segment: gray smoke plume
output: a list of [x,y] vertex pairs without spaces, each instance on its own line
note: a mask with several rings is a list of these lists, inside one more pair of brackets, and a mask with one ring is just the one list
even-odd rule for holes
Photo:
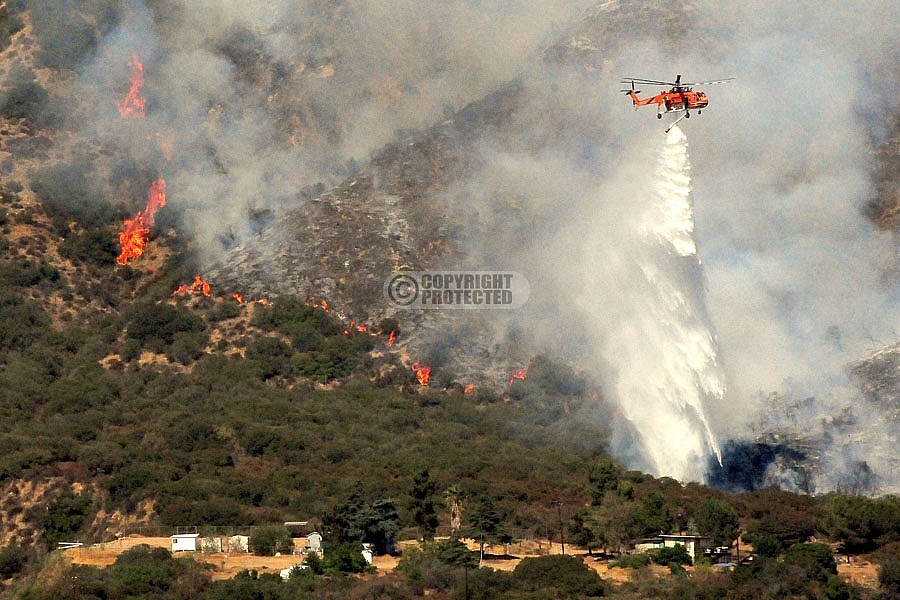
[[[170,203],[183,209],[203,262],[215,261],[224,249],[264,225],[258,215],[282,213],[341,180],[385,143],[436,122],[515,77],[523,82],[525,102],[505,131],[481,133],[482,168],[444,194],[451,218],[471,233],[465,268],[518,270],[531,280],[532,300],[520,313],[492,316],[497,339],[524,329],[536,352],[552,350],[590,374],[642,437],[616,445],[620,455],[657,474],[698,479],[704,468],[696,453],[714,450],[723,440],[776,431],[816,441],[823,457],[818,491],[840,486],[839,476],[865,460],[880,478],[880,490],[897,489],[889,458],[896,433],[849,379],[845,366],[897,339],[896,239],[874,229],[861,210],[872,197],[870,143],[882,130],[879,119],[900,109],[890,78],[896,82],[900,9],[896,2],[734,3],[706,0],[669,7],[645,2],[481,2],[273,1],[262,3],[133,0],[112,11],[102,36],[80,61],[69,121],[83,133],[167,176]],[[617,90],[623,75],[667,80],[680,73],[689,81],[735,76],[735,83],[708,89],[711,107],[681,124],[690,140],[694,238],[702,267],[688,268],[645,232],[659,177],[657,161],[667,141],[651,107],[634,112]],[[656,381],[675,331],[696,328],[728,385],[721,389],[694,380],[693,392],[679,393],[665,379]],[[629,380],[663,386],[672,406],[696,406],[689,429],[700,434],[699,445],[653,421],[662,415]],[[144,61],[148,117],[140,123],[121,119],[113,102],[127,92],[128,62],[135,55]],[[662,310],[681,296],[698,308],[697,314]],[[641,317],[655,325],[657,338],[627,330]],[[172,137],[172,159],[160,154],[156,135]],[[658,460],[666,451],[680,456],[675,466]],[[694,378],[698,371],[674,366],[681,377]],[[48,1],[31,1],[29,7],[49,9]]]

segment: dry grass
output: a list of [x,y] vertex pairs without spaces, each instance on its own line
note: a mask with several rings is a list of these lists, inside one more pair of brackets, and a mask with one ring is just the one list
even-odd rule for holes
[[[197,553],[179,553],[179,556],[191,556],[199,562],[211,564],[214,568],[212,575],[213,579],[230,579],[243,570],[250,569],[263,573],[272,573],[277,574],[283,569],[288,568],[300,562],[301,556],[289,555],[267,557],[246,553]],[[171,548],[170,537],[128,537],[111,542],[63,551],[64,556],[73,564],[88,565],[101,568],[111,565],[121,553],[136,546],[144,544],[155,547]]]
[[[193,556],[196,560],[213,566],[212,576],[214,580],[230,579],[245,569],[275,574],[302,561],[299,555],[289,555],[268,557],[245,553],[196,553],[179,554]],[[156,547],[171,548],[169,537],[127,537],[112,542],[68,550],[63,553],[68,562],[102,568],[112,564],[121,553],[140,544],[145,544]],[[512,571],[523,558],[561,553],[559,544],[540,541],[525,541],[505,546],[486,545],[483,565],[497,570]],[[872,589],[877,587],[877,564],[853,556],[850,564],[838,563],[838,574],[847,581]],[[597,561],[587,555],[585,549],[567,546],[567,553],[584,558],[585,563],[605,580],[620,584],[628,582],[634,572],[630,569],[609,566],[607,562]],[[386,555],[373,557],[373,565],[382,574],[390,572],[396,568],[399,557]],[[663,577],[669,572],[668,567],[651,564],[650,569],[656,577]],[[465,540],[470,550],[479,550],[478,542],[474,540]],[[414,541],[398,542],[398,550],[418,543]]]

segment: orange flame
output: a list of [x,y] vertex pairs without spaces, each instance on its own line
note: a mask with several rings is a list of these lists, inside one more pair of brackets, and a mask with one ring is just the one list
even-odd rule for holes
[[166,204],[166,181],[161,178],[156,180],[152,183],[148,192],[148,203],[145,211],[148,223],[151,227],[155,221],[155,213]]
[[431,372],[431,368],[428,366],[420,365],[420,362],[415,362],[411,365],[411,369],[416,372],[416,376],[419,383],[423,386],[428,386]]
[[475,388],[475,384],[469,383],[465,388],[463,392],[465,394],[469,394],[473,392]]
[[387,344],[390,348],[391,347],[393,346],[396,340],[396,333],[395,331],[391,331],[388,338]]
[[368,326],[364,323],[357,324],[355,320],[351,320],[349,326],[344,330],[344,334],[348,335],[354,332],[360,333],[364,333],[368,331]]
[[520,369],[513,372],[509,380],[509,385],[513,384],[514,380],[518,380],[525,381],[527,374],[527,369]]
[[144,83],[143,72],[143,66],[136,55],[128,63],[132,70],[130,77],[130,90],[124,99],[116,102],[117,109],[122,117],[134,116],[142,118],[145,117],[146,100],[141,94],[141,89]]
[[264,298],[256,301],[264,306],[266,306],[270,305],[270,301],[268,299]]
[[164,179],[158,179],[152,183],[148,192],[148,201],[144,211],[139,211],[133,219],[126,219],[122,230],[119,235],[121,252],[117,259],[118,265],[124,265],[129,261],[140,257],[143,253],[150,231],[150,227],[155,223],[155,213],[166,204],[166,184]]
[[322,300],[321,303],[315,301],[314,297],[307,302],[307,305],[311,306],[314,308],[320,308],[326,312],[330,312],[329,305],[327,300]]
[[190,289],[192,293],[196,292],[200,292],[205,296],[210,296],[211,290],[210,284],[202,279],[199,274],[197,274],[192,284]]
[[196,275],[193,283],[189,287],[187,284],[183,284],[173,291],[172,296],[181,295],[186,295],[196,293],[200,293],[205,296],[209,297],[211,294],[211,285],[202,279],[200,275]]
[[244,303],[244,299],[242,294],[236,292],[232,294],[232,297],[236,300],[238,304],[242,304]]

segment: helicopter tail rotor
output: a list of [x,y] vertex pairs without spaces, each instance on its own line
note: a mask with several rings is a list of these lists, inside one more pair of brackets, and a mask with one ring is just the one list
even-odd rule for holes
[[[633,94],[640,94],[641,91],[635,89],[635,84],[634,80],[630,80],[631,87],[620,90],[620,92],[630,96]],[[632,96],[633,107],[637,108],[637,103]],[[626,81],[621,82],[626,84]]]

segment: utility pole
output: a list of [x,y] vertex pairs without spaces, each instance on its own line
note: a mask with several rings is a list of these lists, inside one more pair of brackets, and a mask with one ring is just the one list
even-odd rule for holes
[[561,546],[561,551],[562,555],[565,555],[564,530],[564,528],[561,513],[562,501],[556,501],[557,508],[559,525],[560,530]]

